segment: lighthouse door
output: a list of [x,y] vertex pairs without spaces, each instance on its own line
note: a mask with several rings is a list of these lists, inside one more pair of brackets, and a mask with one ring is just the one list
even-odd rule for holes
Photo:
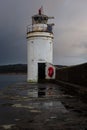
[[45,78],[45,63],[38,63],[38,81],[44,80]]

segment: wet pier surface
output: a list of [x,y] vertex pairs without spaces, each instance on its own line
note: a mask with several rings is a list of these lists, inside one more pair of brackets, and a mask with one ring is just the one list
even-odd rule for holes
[[87,130],[87,103],[81,100],[76,96],[65,93],[65,92],[61,86],[54,84],[49,83],[35,84],[22,83],[18,83],[8,87],[1,91],[0,92],[0,130]]

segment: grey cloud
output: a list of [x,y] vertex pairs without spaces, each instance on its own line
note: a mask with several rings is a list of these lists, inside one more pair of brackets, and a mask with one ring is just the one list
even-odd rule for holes
[[[52,21],[55,22],[54,33],[55,38],[54,41],[54,63],[59,64],[73,64],[87,61],[86,56],[87,49],[86,51],[87,46],[86,44],[87,38],[86,33],[87,35],[87,23],[86,25],[87,17],[86,13],[87,11],[87,1],[85,0],[50,0],[50,2],[47,0],[0,0],[0,64],[13,63],[18,63],[20,62],[25,63],[27,62],[26,57],[27,50],[26,31],[26,26],[31,23],[31,16],[37,13],[41,5],[43,5],[44,10],[44,14],[45,13],[50,16],[54,16],[56,18]],[[71,58],[70,57],[70,56],[74,56]],[[73,62],[71,62],[71,59],[72,59]],[[80,56],[83,55],[83,57]],[[77,58],[75,58],[76,55]]]
[[72,47],[84,49],[87,49],[87,42],[83,42],[85,41],[82,42],[78,44],[76,43],[77,44],[72,44]]

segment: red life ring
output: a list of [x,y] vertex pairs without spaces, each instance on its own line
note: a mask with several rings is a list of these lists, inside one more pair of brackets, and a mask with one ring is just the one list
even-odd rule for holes
[[53,76],[54,72],[54,71],[53,67],[49,67],[48,70],[48,76],[51,77]]

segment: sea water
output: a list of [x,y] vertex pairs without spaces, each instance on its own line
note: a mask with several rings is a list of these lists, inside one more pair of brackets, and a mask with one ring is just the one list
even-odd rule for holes
[[13,74],[1,74],[0,77],[0,89],[2,89],[9,86],[10,85],[17,83],[24,82],[26,82],[27,76],[22,74],[17,74],[19,75]]

